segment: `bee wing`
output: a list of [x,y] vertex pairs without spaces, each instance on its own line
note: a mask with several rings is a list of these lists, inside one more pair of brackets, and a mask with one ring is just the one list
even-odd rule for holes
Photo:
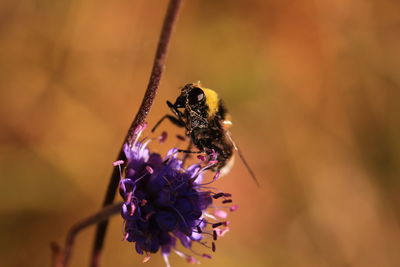
[[233,145],[235,150],[236,150],[240,158],[250,174],[252,178],[257,185],[259,188],[260,186],[260,185],[253,171],[250,167],[246,160],[245,160],[244,156],[241,152],[241,151],[234,140],[229,130],[226,130],[226,135]]

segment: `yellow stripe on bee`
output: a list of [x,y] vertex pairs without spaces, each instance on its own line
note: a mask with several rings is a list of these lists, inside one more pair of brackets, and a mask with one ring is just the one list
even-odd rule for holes
[[206,99],[206,104],[209,108],[209,117],[211,117],[215,115],[218,111],[219,99],[218,94],[214,91],[210,89],[205,88],[201,88],[204,92]]

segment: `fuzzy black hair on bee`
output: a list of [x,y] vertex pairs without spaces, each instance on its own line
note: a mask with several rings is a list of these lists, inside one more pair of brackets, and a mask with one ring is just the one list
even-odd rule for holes
[[190,137],[192,144],[200,151],[179,150],[180,152],[193,153],[204,153],[210,156],[216,155],[216,162],[212,168],[215,171],[224,174],[228,172],[233,163],[233,158],[234,150],[236,150],[255,182],[259,185],[254,173],[249,166],[233,139],[228,129],[232,124],[227,110],[222,100],[215,91],[201,86],[200,83],[190,83],[183,87],[180,94],[174,103],[167,101],[167,104],[174,115],[167,114],[160,119],[153,128],[152,131],[156,129],[164,119],[170,120],[173,124],[186,129],[186,136]]

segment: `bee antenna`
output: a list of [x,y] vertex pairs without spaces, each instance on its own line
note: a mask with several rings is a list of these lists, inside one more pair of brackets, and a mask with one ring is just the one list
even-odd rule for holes
[[226,134],[229,138],[233,145],[236,151],[238,152],[239,156],[241,159],[255,183],[256,183],[257,187],[260,187],[260,183],[259,183],[257,178],[256,178],[255,174],[248,163],[247,162],[244,156],[241,152],[241,151],[236,144],[231,135],[229,131],[227,131]]
[[260,187],[260,185],[255,175],[255,174],[245,159],[243,155],[236,145],[235,146],[235,147],[239,155],[239,156],[247,169],[255,183],[256,183],[257,187]]

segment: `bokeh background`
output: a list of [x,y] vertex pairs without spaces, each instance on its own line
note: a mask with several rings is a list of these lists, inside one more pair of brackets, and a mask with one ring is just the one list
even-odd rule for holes
[[[186,0],[172,39],[166,70],[155,105],[149,117],[150,126],[168,111],[164,100],[174,100],[183,84],[199,80],[206,86],[218,91],[231,111],[234,121],[233,134],[263,185],[258,190],[242,164],[238,160],[231,174],[220,181],[218,186],[231,193],[240,209],[231,215],[232,231],[217,243],[217,253],[212,261],[203,260],[203,266],[355,266],[400,266],[400,182],[400,2],[395,0],[297,0],[255,0],[238,1]],[[50,241],[63,242],[68,228],[75,222],[99,209],[116,155],[145,90],[167,1],[125,0],[107,1],[103,0],[37,1],[2,0],[0,7],[0,266],[50,266]],[[122,219],[118,216],[112,218],[101,266],[141,266],[142,257],[135,254],[132,244],[122,242]],[[94,227],[79,235],[71,266],[87,266]],[[156,254],[146,266],[164,266],[161,257]],[[171,139],[181,131],[166,123],[161,127],[170,132]],[[188,266],[184,260],[172,255],[173,266]],[[155,150],[167,149],[152,145]]]

